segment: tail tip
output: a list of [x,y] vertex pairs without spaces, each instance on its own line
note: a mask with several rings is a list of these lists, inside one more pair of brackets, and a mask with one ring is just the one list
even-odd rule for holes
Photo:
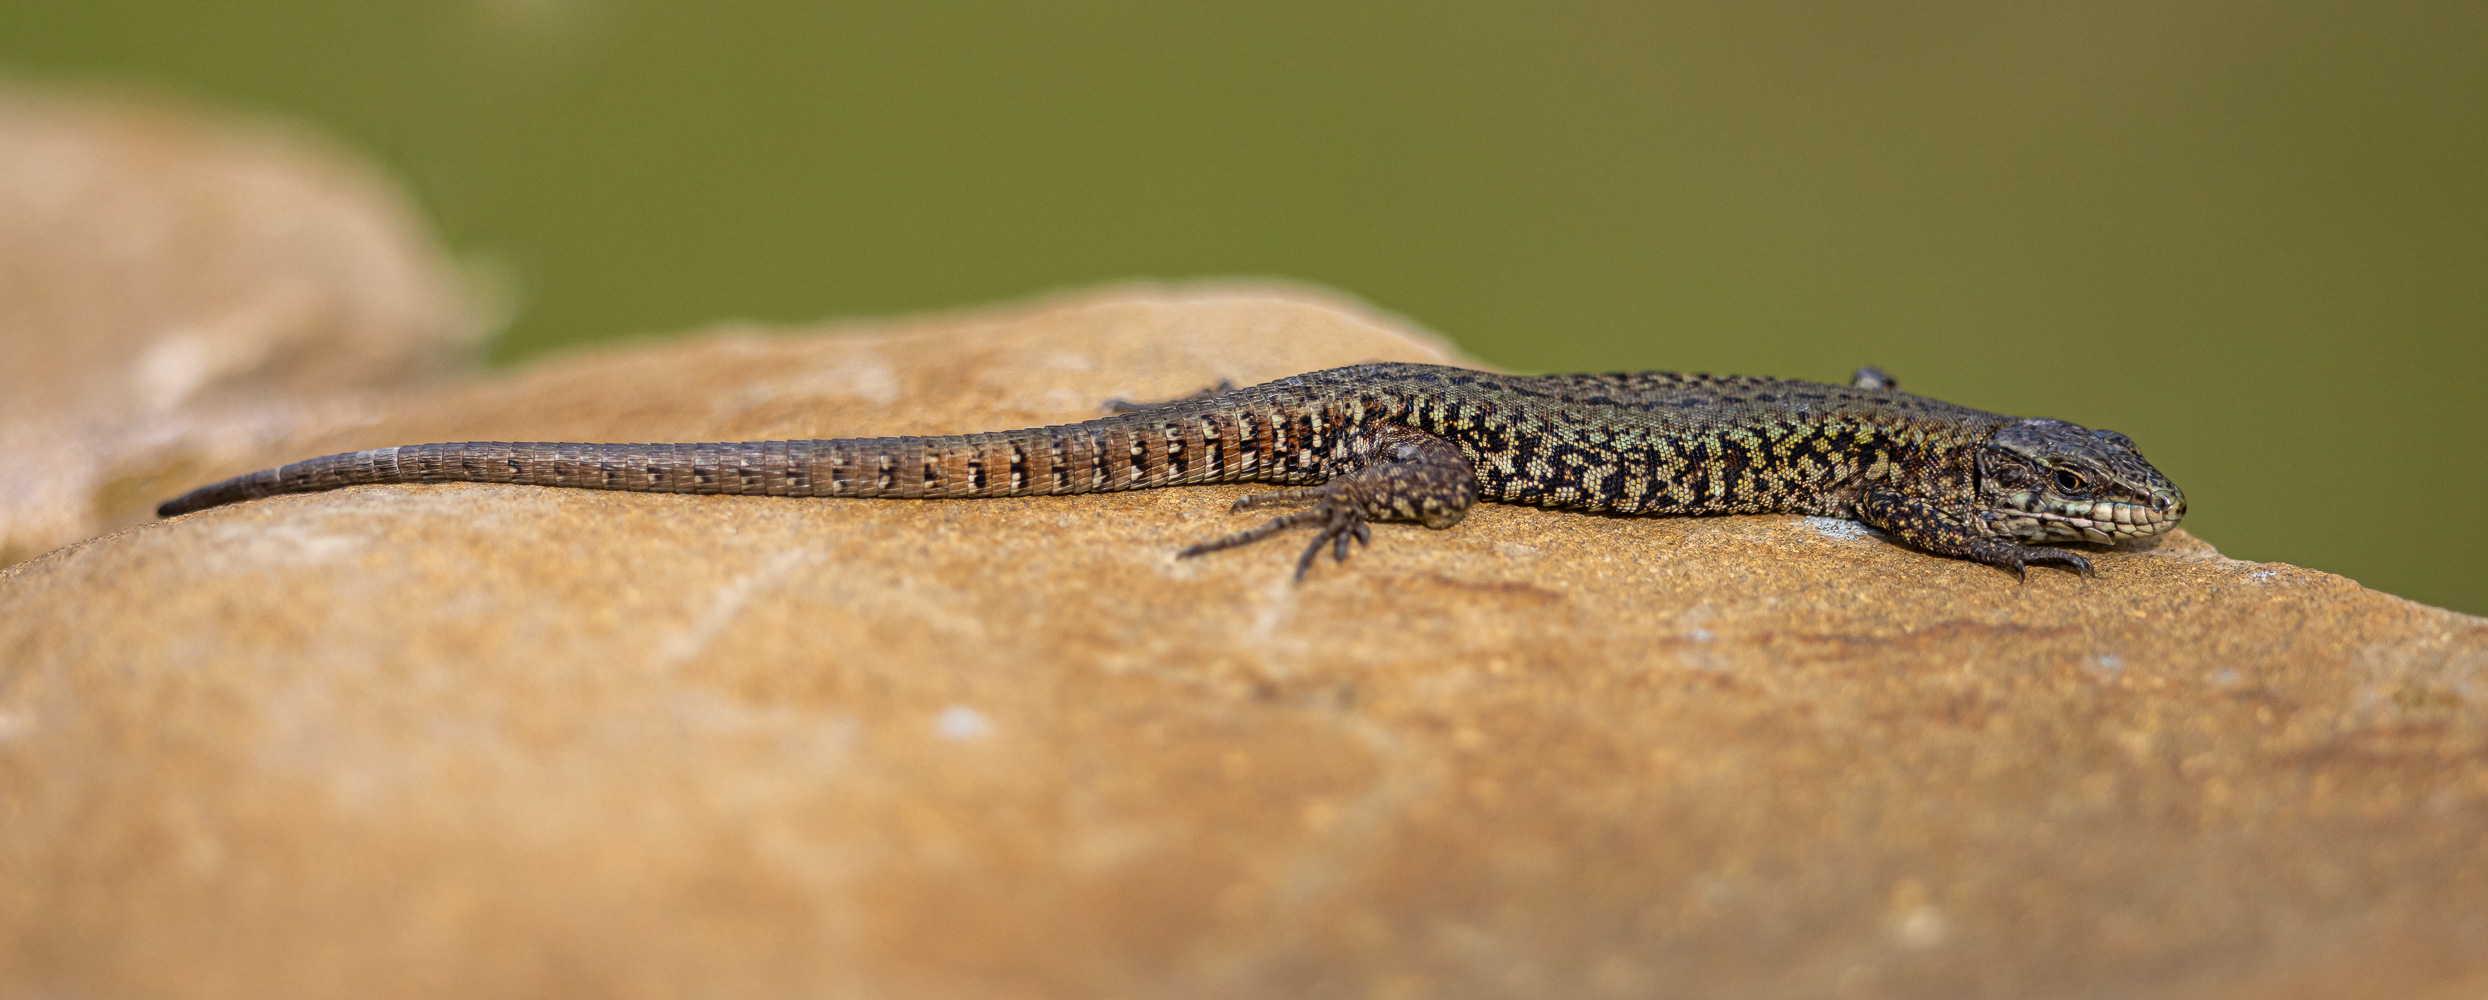
[[171,518],[215,506],[214,502],[201,500],[198,490],[161,502],[155,509],[155,513],[158,518]]

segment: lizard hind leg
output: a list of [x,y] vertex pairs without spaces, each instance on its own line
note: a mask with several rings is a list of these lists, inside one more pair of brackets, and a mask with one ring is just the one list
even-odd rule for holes
[[1166,401],[1142,402],[1115,398],[1104,401],[1103,408],[1110,413],[1117,414],[1140,412],[1177,403],[1205,400],[1231,392],[1236,388],[1231,379],[1222,378],[1213,386],[1199,390],[1189,395]]
[[1479,487],[1473,467],[1454,445],[1440,438],[1397,425],[1377,425],[1360,453],[1366,456],[1363,464],[1336,475],[1323,485],[1247,495],[1236,500],[1235,511],[1291,503],[1310,503],[1306,509],[1284,514],[1259,526],[1185,548],[1178,555],[1184,559],[1248,544],[1291,529],[1312,526],[1318,530],[1297,563],[1296,579],[1301,581],[1325,546],[1330,547],[1336,561],[1345,561],[1351,540],[1363,546],[1371,543],[1370,521],[1412,521],[1437,530],[1457,524],[1478,497]]

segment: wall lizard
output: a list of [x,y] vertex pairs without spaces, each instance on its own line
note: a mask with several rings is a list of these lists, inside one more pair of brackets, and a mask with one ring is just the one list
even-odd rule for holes
[[1925,552],[2003,567],[2026,579],[2028,564],[2056,564],[2089,576],[2090,560],[2044,542],[2105,543],[2166,532],[2185,514],[2184,497],[2123,435],[2058,421],[1997,415],[1903,392],[1878,370],[1862,368],[1852,385],[1670,372],[1511,376],[1440,366],[1388,363],[1336,368],[1154,405],[1111,404],[1121,412],[1082,423],[964,435],[681,444],[446,442],[322,456],[208,485],[160,505],[166,517],[249,499],[367,484],[481,482],[649,492],[851,498],[972,498],[1072,494],[1225,482],[1254,482],[1294,487],[1240,498],[1234,509],[1301,505],[1259,526],[1181,550],[1185,558],[1249,543],[1294,528],[1315,530],[1295,572],[1300,580],[1326,546],[1343,562],[1351,542],[1368,543],[1371,521],[1404,521],[1448,529],[1477,501],[1639,515],[1803,514],[1857,519]]

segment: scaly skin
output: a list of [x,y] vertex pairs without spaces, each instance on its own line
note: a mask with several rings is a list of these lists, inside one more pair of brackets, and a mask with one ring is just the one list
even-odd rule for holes
[[2121,435],[2056,421],[2000,416],[1902,392],[1882,372],[1862,369],[1855,385],[1658,372],[1514,377],[1424,364],[1373,364],[1315,372],[1246,388],[1216,391],[1077,424],[970,435],[696,444],[458,443],[387,448],[325,456],[212,484],[161,505],[162,517],[277,494],[391,483],[485,482],[653,492],[853,498],[966,498],[1072,494],[1223,482],[1255,482],[1307,487],[1245,497],[1237,509],[1293,501],[1311,505],[1257,528],[1183,550],[1186,557],[1247,543],[1296,526],[1318,529],[1298,565],[1299,578],[1325,545],[1344,560],[1349,540],[1366,541],[1368,521],[1411,521],[1447,529],[1477,500],[1650,516],[1791,513],[1859,519],[1925,551],[2012,569],[2048,563],[2091,573],[2086,557],[2033,542],[2110,541],[2165,532],[2184,515],[2183,495]]

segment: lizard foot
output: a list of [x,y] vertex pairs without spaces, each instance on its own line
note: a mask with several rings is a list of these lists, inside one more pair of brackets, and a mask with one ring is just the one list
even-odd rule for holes
[[1351,541],[1370,545],[1370,521],[1414,521],[1430,528],[1447,528],[1460,521],[1479,494],[1477,478],[1467,459],[1451,442],[1408,428],[1384,423],[1373,427],[1354,449],[1364,464],[1335,476],[1321,486],[1246,495],[1235,502],[1234,510],[1308,501],[1311,507],[1275,518],[1260,526],[1186,548],[1178,554],[1181,559],[1248,544],[1292,528],[1316,527],[1315,538],[1299,560],[1295,576],[1300,582],[1325,546],[1330,547],[1337,561],[1345,561]]
[[[1178,554],[1179,558],[1189,558],[1220,550],[1249,544],[1287,530],[1310,525],[1318,527],[1314,539],[1299,560],[1294,577],[1300,582],[1326,545],[1333,546],[1335,561],[1345,561],[1351,539],[1362,545],[1370,544],[1371,530],[1362,511],[1337,496],[1320,496],[1311,508],[1275,518],[1259,526],[1188,547]],[[1325,494],[1326,487],[1248,495],[1237,500],[1233,508],[1238,511],[1270,503],[1304,498],[1303,494]]]
[[2062,549],[2028,546],[1974,531],[1965,512],[1941,508],[1922,499],[1886,490],[1869,490],[1855,508],[1859,519],[1909,544],[1940,555],[1967,559],[2011,571],[2026,584],[2030,565],[2059,564],[2087,578],[2097,574],[2088,558]]
[[2083,555],[2056,548],[2023,546],[2006,543],[2000,543],[1990,546],[1975,546],[1969,556],[1984,563],[2013,571],[2022,582],[2027,582],[2029,565],[2060,564],[2086,578],[2097,575],[2090,561]]

